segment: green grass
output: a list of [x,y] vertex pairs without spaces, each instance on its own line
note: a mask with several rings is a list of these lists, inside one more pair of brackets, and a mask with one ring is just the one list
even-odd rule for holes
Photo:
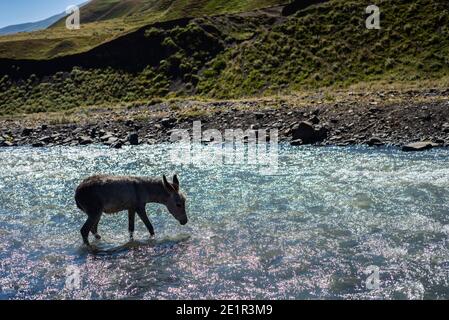
[[[369,30],[365,28],[364,5],[358,1],[336,0],[323,5],[310,8],[298,13],[294,18],[263,32],[253,41],[231,48],[210,62],[209,68],[201,75],[197,90],[200,94],[221,98],[240,96],[247,96],[264,93],[271,94],[280,91],[288,91],[317,86],[348,85],[356,82],[386,80],[393,81],[411,81],[425,79],[438,78],[448,74],[449,68],[449,13],[446,1],[426,0],[403,2],[385,0],[378,3],[381,9],[381,30]],[[215,66],[217,60],[227,61],[226,67],[218,70]]]
[[[196,19],[186,27],[176,27],[166,30],[149,27],[139,41],[147,41],[150,46],[159,45],[164,55],[158,63],[136,73],[126,72],[122,70],[94,68],[90,69],[73,68],[70,72],[54,74],[50,77],[40,79],[32,75],[20,82],[0,75],[0,114],[6,115],[13,114],[71,110],[77,107],[99,106],[150,100],[159,97],[237,98],[295,92],[299,90],[326,87],[345,87],[359,83],[412,83],[427,82],[438,83],[439,79],[447,79],[449,74],[449,15],[446,0],[418,0],[413,2],[386,0],[378,1],[381,11],[381,30],[366,30],[365,25],[365,6],[357,0],[335,0],[326,4],[311,7],[280,23],[273,25],[259,17],[212,17]],[[190,7],[186,0],[181,8],[188,8],[194,12],[195,6],[201,6],[201,0]],[[212,6],[219,1],[208,1]]]
[[[146,25],[157,22],[171,20],[186,17],[198,17],[206,15],[213,15],[246,11],[289,2],[289,0],[93,0],[81,9],[80,15],[81,19],[81,30],[66,30],[64,18],[48,29],[35,32],[0,36],[0,58],[23,59],[47,59],[86,51]],[[64,45],[70,40],[71,46]]]

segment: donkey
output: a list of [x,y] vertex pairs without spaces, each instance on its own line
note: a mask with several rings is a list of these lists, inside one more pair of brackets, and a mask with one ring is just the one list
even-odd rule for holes
[[173,183],[168,182],[164,174],[162,179],[126,176],[95,175],[84,180],[76,189],[75,198],[76,204],[79,209],[86,213],[88,217],[80,231],[85,244],[89,245],[88,235],[90,231],[94,235],[96,239],[102,239],[98,233],[98,224],[103,213],[108,214],[112,214],[127,210],[128,212],[130,239],[133,239],[135,216],[136,212],[143,222],[151,235],[154,236],[154,229],[146,213],[145,207],[147,203],[157,203],[164,204],[173,217],[180,222],[181,225],[185,225],[188,221],[185,207],[186,197],[180,190],[180,184],[176,174],[173,178]]

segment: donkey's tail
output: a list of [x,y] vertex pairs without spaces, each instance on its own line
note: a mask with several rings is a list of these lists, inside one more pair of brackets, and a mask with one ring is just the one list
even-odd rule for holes
[[76,204],[76,205],[78,208],[79,209],[83,211],[83,209],[77,200],[75,198]]
[[80,203],[78,199],[79,197],[79,192],[80,191],[76,190],[75,197],[76,206],[82,211],[84,211],[84,210]]

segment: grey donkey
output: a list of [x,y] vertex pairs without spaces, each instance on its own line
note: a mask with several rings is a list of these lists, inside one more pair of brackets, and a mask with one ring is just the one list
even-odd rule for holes
[[141,177],[97,175],[86,179],[76,188],[75,199],[78,208],[87,214],[88,218],[81,229],[81,234],[85,244],[89,245],[88,235],[90,231],[98,239],[102,239],[98,233],[98,224],[103,213],[108,214],[112,214],[127,210],[128,211],[130,239],[133,238],[135,218],[136,213],[143,222],[152,236],[154,235],[154,229],[146,213],[145,207],[147,203],[157,203],[164,204],[175,219],[179,221],[181,225],[185,225],[188,221],[185,205],[186,199],[185,195],[180,190],[180,184],[177,176],[175,174],[171,184],[164,175],[162,179]]

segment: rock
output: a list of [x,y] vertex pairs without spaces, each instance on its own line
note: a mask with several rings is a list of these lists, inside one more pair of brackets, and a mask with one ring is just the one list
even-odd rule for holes
[[97,127],[96,129],[95,127],[91,129],[90,133],[90,137],[93,138],[96,136],[97,132]]
[[366,141],[366,143],[368,146],[383,146],[384,144],[384,143],[381,139],[376,137],[373,137]]
[[449,123],[444,123],[442,126],[442,131],[446,133],[449,133]]
[[106,145],[112,146],[113,145],[119,141],[119,139],[117,137],[111,136],[106,140],[103,140],[103,143]]
[[41,126],[41,130],[44,131],[48,129],[48,125],[44,124],[42,125]]
[[161,121],[162,126],[164,126],[166,128],[173,128],[176,121],[174,118],[163,118]]
[[303,145],[303,141],[300,139],[295,139],[297,140],[292,140],[290,144],[293,146],[299,146]]
[[111,139],[115,138],[115,137],[112,133],[108,132],[104,134],[103,134],[100,139],[103,142],[107,141]]
[[354,139],[348,139],[340,143],[343,145],[346,146],[350,145],[354,145],[358,142]]
[[78,141],[79,141],[80,146],[81,145],[88,145],[93,143],[93,141],[90,137],[86,136],[81,136]]
[[116,141],[115,143],[111,144],[111,148],[120,149],[123,147],[123,143],[120,141]]
[[40,142],[36,142],[32,144],[32,147],[37,148],[44,147],[44,143]]
[[31,128],[24,128],[22,131],[22,136],[29,136],[33,131],[33,129]]
[[311,144],[323,141],[327,136],[329,130],[325,127],[320,127],[316,129],[311,122],[304,121],[295,126],[292,131],[293,135],[292,136],[292,140],[302,140],[303,144]]
[[320,120],[316,115],[314,116],[310,119],[309,118],[309,122],[315,125],[320,123]]
[[412,143],[405,145],[402,147],[402,151],[409,152],[418,151],[422,151],[431,149],[434,147],[438,146],[439,145],[429,141],[425,141],[421,142],[418,142]]
[[45,144],[49,144],[47,143],[51,142],[52,138],[49,136],[45,136],[41,138],[40,137],[39,141]]
[[320,126],[316,128],[317,135],[318,141],[316,142],[318,142],[322,141],[326,139],[329,133],[329,131],[328,127],[324,126]]
[[308,122],[300,122],[299,124],[295,125],[292,129],[293,140],[304,139],[303,141],[307,140],[311,140],[312,138],[315,134],[315,130],[312,124]]
[[338,135],[334,135],[336,136],[333,136],[328,140],[333,141],[338,141],[343,139],[343,137]]
[[137,133],[131,133],[130,135],[129,133],[128,140],[131,145],[137,145],[139,144],[139,140],[138,135]]
[[254,114],[256,118],[256,119],[260,120],[261,119],[265,116],[265,114],[261,112],[258,112],[254,113]]
[[84,129],[81,127],[77,127],[79,128],[76,128],[71,132],[75,135],[77,135],[83,132]]
[[62,142],[63,145],[67,145],[71,143],[73,140],[73,139],[69,137],[70,138],[67,138],[64,140]]
[[9,141],[3,141],[1,145],[3,147],[13,147],[14,145],[14,143]]

